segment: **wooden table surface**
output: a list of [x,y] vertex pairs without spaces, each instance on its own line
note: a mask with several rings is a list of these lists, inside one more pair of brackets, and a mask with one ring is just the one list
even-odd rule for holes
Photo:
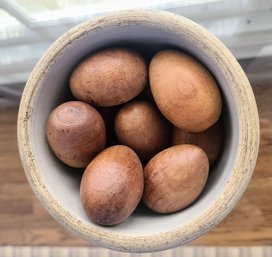
[[[17,109],[0,109],[0,245],[35,245],[86,246],[90,244],[74,236],[54,221],[38,202],[31,190],[28,184],[21,165],[18,152],[16,138],[16,129]],[[257,85],[253,87],[259,110],[261,129],[261,136],[259,156],[253,177],[247,190],[240,202],[227,218],[215,228],[192,243],[195,245],[217,245],[226,246],[249,245],[272,245],[272,113],[272,85]]]

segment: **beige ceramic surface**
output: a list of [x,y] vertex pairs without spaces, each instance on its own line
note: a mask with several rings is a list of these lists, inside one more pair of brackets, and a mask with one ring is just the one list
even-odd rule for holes
[[[171,248],[191,241],[202,234],[222,220],[232,209],[241,197],[248,184],[255,166],[259,143],[259,123],[255,100],[249,83],[241,68],[233,56],[220,41],[200,26],[185,18],[170,13],[155,11],[127,11],[99,17],[81,24],[68,32],[55,42],[38,63],[30,76],[23,94],[18,117],[18,139],[20,154],[27,177],[32,188],[41,202],[57,221],[80,236],[100,246],[122,251],[140,252],[155,251]],[[195,203],[183,211],[169,215],[160,215],[154,214],[143,207],[139,208],[131,217],[122,224],[112,227],[101,227],[94,224],[88,219],[81,206],[79,195],[79,184],[82,171],[67,168],[52,155],[45,138],[45,126],[48,115],[57,105],[71,98],[67,81],[71,71],[80,60],[87,55],[101,48],[108,47],[114,45],[123,45],[131,47],[141,52],[146,56],[150,56],[160,49],[171,48],[180,49],[189,53],[203,62],[210,70],[219,83],[224,102],[224,120],[227,132],[224,149],[220,159],[213,168],[204,191]]]

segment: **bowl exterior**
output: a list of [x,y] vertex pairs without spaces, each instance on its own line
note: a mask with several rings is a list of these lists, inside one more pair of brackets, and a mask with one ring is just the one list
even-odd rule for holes
[[[259,144],[259,120],[253,92],[247,78],[239,64],[227,48],[213,35],[197,24],[183,17],[166,12],[160,11],[140,10],[142,11],[126,11],[110,14],[87,21],[69,31],[57,40],[41,59],[35,67],[29,78],[23,94],[20,106],[18,120],[18,140],[20,155],[27,178],[33,190],[41,202],[54,218],[64,226],[74,232],[79,236],[97,245],[120,251],[139,252],[146,252],[157,251],[172,248],[188,242],[198,237],[217,224],[229,213],[240,199],[248,184],[253,173],[257,157]],[[89,226],[67,212],[50,193],[44,184],[39,170],[36,164],[35,156],[33,151],[31,125],[32,119],[31,115],[36,103],[35,98],[45,74],[54,64],[55,57],[59,55],[71,44],[75,42],[87,33],[95,35],[101,28],[117,26],[121,23],[125,23],[128,28],[133,25],[144,26],[162,26],[173,33],[184,35],[202,51],[210,56],[219,68],[223,71],[237,105],[235,110],[239,118],[239,144],[230,179],[225,182],[223,193],[218,196],[209,209],[202,212],[184,226],[178,226],[172,230],[152,235],[122,235],[112,231]]]

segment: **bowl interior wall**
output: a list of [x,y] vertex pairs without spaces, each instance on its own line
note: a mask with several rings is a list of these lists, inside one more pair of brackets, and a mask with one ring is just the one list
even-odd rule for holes
[[187,52],[198,59],[207,66],[219,83],[224,103],[224,107],[223,111],[226,134],[225,139],[225,144],[220,158],[210,173],[209,179],[204,191],[195,203],[183,211],[169,215],[158,215],[148,210],[142,205],[122,224],[112,227],[102,229],[108,229],[128,234],[150,234],[175,229],[178,223],[181,226],[210,206],[223,189],[224,185],[229,178],[236,153],[238,141],[238,119],[234,100],[223,72],[216,67],[213,60],[208,56],[204,55],[196,46],[172,32],[162,28],[135,25],[135,27],[116,27],[104,29],[96,33],[96,35],[87,35],[68,46],[63,50],[62,54],[57,57],[54,63],[45,76],[35,100],[32,121],[32,142],[38,167],[41,172],[44,183],[55,199],[61,204],[63,208],[69,212],[79,220],[92,226],[96,226],[87,217],[82,208],[79,195],[79,189],[80,179],[83,171],[69,168],[60,162],[51,152],[48,146],[45,135],[46,122],[50,113],[56,106],[72,98],[69,89],[69,75],[75,66],[80,60],[96,50],[107,47],[116,46],[128,46],[142,53],[148,60],[157,51],[161,49],[172,48],[179,49]]

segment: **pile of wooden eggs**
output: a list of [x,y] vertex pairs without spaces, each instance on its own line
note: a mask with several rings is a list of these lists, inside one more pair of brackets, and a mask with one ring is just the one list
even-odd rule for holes
[[199,62],[188,54],[175,50],[162,50],[155,54],[149,64],[139,53],[129,49],[113,48],[102,50],[94,53],[80,62],[73,71],[70,77],[70,88],[75,100],[63,103],[52,111],[47,121],[47,139],[54,154],[64,163],[75,168],[85,168],[80,187],[80,196],[84,209],[93,222],[102,225],[114,225],[122,222],[134,211],[141,199],[152,210],[161,213],[170,213],[179,211],[193,203],[202,191],[207,181],[210,165],[217,159],[223,144],[223,125],[220,118],[222,105],[220,93],[216,81],[207,69]]

